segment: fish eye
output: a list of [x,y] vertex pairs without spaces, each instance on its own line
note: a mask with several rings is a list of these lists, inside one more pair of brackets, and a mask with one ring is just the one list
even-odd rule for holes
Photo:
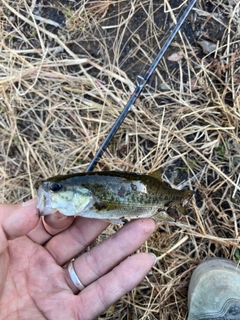
[[52,182],[49,186],[49,190],[53,192],[58,192],[62,187],[62,185],[61,184],[56,182]]

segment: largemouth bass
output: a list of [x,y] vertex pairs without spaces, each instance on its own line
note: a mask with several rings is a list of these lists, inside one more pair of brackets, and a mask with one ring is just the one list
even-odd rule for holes
[[189,190],[177,190],[165,186],[161,180],[159,172],[155,172],[149,175],[142,175],[134,173],[124,172],[92,172],[52,177],[43,182],[38,189],[38,206],[41,215],[53,214],[57,211],[67,216],[83,216],[83,217],[109,220],[114,223],[120,223],[126,220],[151,217],[157,220],[176,221],[166,212],[170,207],[182,212],[183,210],[182,203],[192,196],[193,191]]

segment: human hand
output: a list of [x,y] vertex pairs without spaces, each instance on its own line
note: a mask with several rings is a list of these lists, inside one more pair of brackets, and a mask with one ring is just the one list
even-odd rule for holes
[[81,252],[107,227],[108,223],[103,221],[78,217],[74,219],[70,217],[63,219],[62,215],[45,217],[45,222],[39,217],[35,199],[24,204],[12,205],[0,205],[0,319],[14,320],[19,319],[60,319],[79,319],[83,320],[92,319],[103,312],[122,296],[136,286],[149,271],[154,263],[154,258],[146,252],[127,257],[143,244],[155,229],[155,222],[150,219],[140,219],[128,223],[112,236],[89,251],[84,253],[74,261],[74,268],[77,275],[85,287],[80,293],[71,280],[67,268],[62,267]]

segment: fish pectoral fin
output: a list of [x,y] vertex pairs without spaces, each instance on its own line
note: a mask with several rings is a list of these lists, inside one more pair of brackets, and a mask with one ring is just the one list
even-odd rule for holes
[[178,205],[180,206],[176,206],[177,211],[181,213],[182,215],[186,215],[187,214],[186,209],[185,207]]
[[154,215],[150,218],[152,218],[156,221],[157,221],[161,222],[159,221],[175,222],[176,220],[174,219],[163,210],[164,211],[160,211],[160,208],[155,215],[154,213]]
[[113,224],[118,224],[123,225],[127,222],[119,219],[105,219],[103,220]]

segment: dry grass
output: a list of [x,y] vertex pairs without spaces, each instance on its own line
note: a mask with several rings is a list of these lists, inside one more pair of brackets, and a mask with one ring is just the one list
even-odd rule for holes
[[[240,31],[239,0],[203,2],[199,0],[181,33],[174,41],[151,80],[118,132],[98,165],[96,170],[127,170],[141,173],[160,168],[164,176],[175,186],[189,179],[191,188],[197,191],[187,215],[176,225],[163,223],[141,250],[154,252],[160,258],[152,271],[141,284],[98,319],[186,319],[187,309],[187,288],[192,271],[201,260],[215,256],[225,257],[239,261],[239,236],[238,232],[240,208],[239,200],[240,162],[239,126],[240,114],[239,86],[240,82],[240,60],[239,49]],[[82,1],[80,7],[73,7],[70,1],[53,1],[51,6],[57,5],[66,17],[66,25],[56,22],[53,17],[45,16],[35,1],[18,1],[2,0],[0,15],[1,48],[0,63],[0,121],[1,147],[0,152],[1,202],[20,202],[34,195],[34,185],[39,179],[62,173],[84,171],[126,103],[134,87],[133,81],[145,65],[149,65],[162,45],[165,33],[178,11],[172,9],[167,0],[155,6],[152,1]],[[216,44],[214,53],[206,54],[197,41],[207,40]],[[183,57],[179,62],[172,62],[167,59],[173,52],[180,52]],[[112,227],[99,238],[104,238],[117,228]],[[153,17],[164,17],[155,23]]]

